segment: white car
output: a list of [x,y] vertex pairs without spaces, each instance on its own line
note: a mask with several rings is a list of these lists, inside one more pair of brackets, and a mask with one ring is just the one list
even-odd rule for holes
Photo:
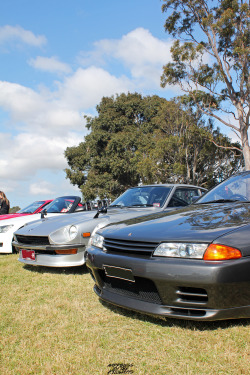
[[81,211],[85,208],[81,202],[80,204],[81,198],[77,196],[62,196],[64,197],[59,197],[54,200],[40,213],[30,215],[26,215],[3,220],[0,221],[0,253],[11,253],[15,252],[15,248],[12,246],[13,234],[15,231],[22,227],[26,224],[32,221],[40,219],[45,213],[49,217],[58,215],[67,214],[78,211]]

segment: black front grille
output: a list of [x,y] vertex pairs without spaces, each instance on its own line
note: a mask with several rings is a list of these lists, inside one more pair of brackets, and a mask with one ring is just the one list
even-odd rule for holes
[[50,245],[48,237],[44,236],[32,236],[16,235],[16,238],[18,242],[22,244],[33,245]]
[[137,241],[125,240],[118,240],[107,238],[105,238],[104,242],[104,246],[109,254],[110,252],[125,253],[134,254],[146,256],[151,256],[152,253],[158,244],[159,243],[153,243]]
[[162,304],[162,302],[155,285],[151,280],[139,277],[135,277],[135,282],[132,282],[120,279],[108,277],[106,276],[104,271],[99,270],[99,274],[103,282],[103,287],[115,293],[147,302],[158,304]]

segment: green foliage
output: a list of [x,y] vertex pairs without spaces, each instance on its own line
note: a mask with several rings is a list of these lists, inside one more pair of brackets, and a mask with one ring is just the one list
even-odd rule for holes
[[[188,102],[184,104],[180,101],[168,101],[157,96],[149,96],[143,97],[137,93],[130,93],[108,98],[106,96],[97,107],[98,116],[94,117],[87,117],[87,126],[90,132],[78,146],[66,148],[65,154],[70,168],[66,169],[67,177],[82,190],[85,199],[93,199],[98,196],[102,199],[106,197],[113,198],[121,194],[124,190],[141,182],[145,184],[173,182],[198,183],[206,187],[214,185],[218,178],[224,177],[238,169],[241,164],[241,157],[235,157],[235,153],[241,154],[238,149],[233,150],[230,142],[226,137],[222,136],[218,130],[214,131],[212,125],[206,126],[202,121],[201,116],[193,112]],[[212,141],[224,146],[229,147],[229,149],[218,148]]]
[[131,186],[137,185],[140,180],[140,176],[137,170],[137,152],[148,142],[148,138],[153,131],[152,119],[156,114],[158,108],[163,100],[157,96],[142,98],[141,94],[133,93],[128,95],[122,94],[116,97],[104,97],[101,102],[97,107],[98,116],[93,118],[86,116],[87,124],[87,128],[91,131],[85,138],[85,142],[76,147],[67,148],[65,155],[71,169],[66,170],[67,176],[73,184],[77,184],[82,190],[83,194],[86,199],[92,199],[93,195],[103,198],[107,196],[114,197],[118,195],[126,189]]
[[21,209],[19,206],[13,206],[15,207],[11,207],[9,211],[9,213],[15,213]]
[[[147,174],[154,177],[154,181],[161,182],[176,182],[197,184],[209,188],[216,184],[221,178],[225,178],[230,175],[234,171],[239,169],[242,164],[242,155],[238,144],[232,144],[228,138],[220,133],[219,129],[214,129],[211,121],[206,126],[199,112],[195,113],[188,104],[186,108],[181,100],[176,99],[175,101],[164,103],[155,119],[156,127],[154,134],[154,147],[148,150],[147,159],[147,170],[143,170],[144,174],[143,181],[148,182],[145,178]],[[152,179],[148,178],[151,183]]]
[[176,38],[171,49],[172,61],[164,66],[161,81],[162,86],[179,84],[182,89],[197,106],[204,113],[215,118],[238,133],[241,139],[246,170],[250,168],[250,152],[248,136],[247,132],[249,128],[249,54],[250,50],[249,43],[250,39],[249,18],[249,2],[242,0],[221,0],[215,1],[195,0],[163,0],[165,3],[161,9],[168,14],[165,24],[165,30]]

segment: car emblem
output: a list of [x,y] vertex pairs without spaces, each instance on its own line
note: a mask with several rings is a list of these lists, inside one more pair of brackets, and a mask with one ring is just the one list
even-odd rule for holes
[[129,233],[128,236],[132,236],[132,233]]

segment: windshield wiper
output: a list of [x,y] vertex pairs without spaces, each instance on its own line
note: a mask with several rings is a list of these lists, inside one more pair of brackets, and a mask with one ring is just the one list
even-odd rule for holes
[[237,199],[217,199],[219,200],[215,200],[204,202],[198,203],[200,202],[194,203],[197,204],[203,204],[218,203],[223,203],[238,202],[250,202],[248,201],[244,201]]
[[107,207],[110,208],[118,208],[116,207],[121,208],[125,207],[127,206],[116,204],[115,205],[111,205]]
[[127,208],[136,207],[153,207],[153,204],[134,204],[126,207],[129,207]]

